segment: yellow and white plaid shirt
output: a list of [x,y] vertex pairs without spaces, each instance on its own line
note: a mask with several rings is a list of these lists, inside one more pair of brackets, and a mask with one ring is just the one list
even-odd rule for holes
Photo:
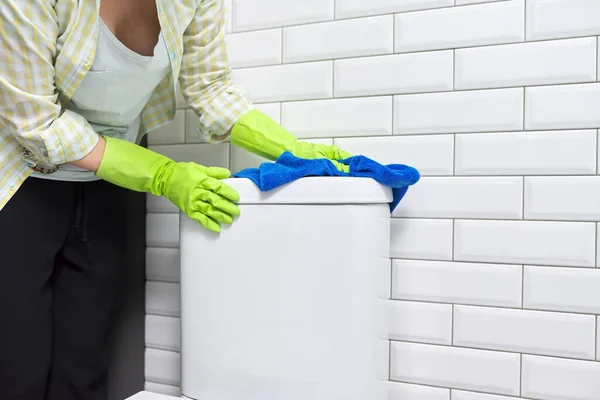
[[[95,54],[98,30],[99,0],[0,0],[0,211],[32,172],[31,163],[44,167],[50,167],[81,159],[91,151],[99,139],[98,135],[83,117],[63,107],[70,99],[92,64]],[[199,115],[202,134],[211,142],[224,140],[228,131],[241,115],[253,106],[243,91],[231,81],[225,45],[225,13],[223,0],[156,0],[159,19],[168,49],[172,70],[156,89],[142,113],[141,135],[172,120],[175,112],[177,81],[188,104]],[[23,156],[23,149],[29,150],[30,157]]]

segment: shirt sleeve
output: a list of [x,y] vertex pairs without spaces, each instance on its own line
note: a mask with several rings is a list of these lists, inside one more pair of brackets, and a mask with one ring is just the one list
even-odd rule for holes
[[46,0],[27,1],[23,0],[0,0],[0,124],[4,130],[10,132],[23,147],[31,152],[36,162],[52,165],[57,165],[80,159],[89,153],[98,142],[99,136],[82,116],[62,108],[58,99],[58,91],[55,85],[56,75],[53,61],[57,53],[57,40],[59,29],[56,12],[53,5],[56,1]]
[[200,131],[203,137],[209,142],[219,142],[227,139],[230,129],[241,116],[253,107],[246,94],[231,80],[231,72],[228,62],[225,37],[225,8],[223,0],[199,0],[194,18],[184,33],[183,44],[183,57],[179,80],[181,91],[187,102],[200,118]]

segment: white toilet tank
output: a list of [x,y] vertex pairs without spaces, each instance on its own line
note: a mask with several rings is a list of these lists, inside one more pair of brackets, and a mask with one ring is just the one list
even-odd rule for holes
[[181,218],[182,394],[186,397],[199,400],[387,400],[388,354],[386,303],[389,298],[390,278],[389,242],[391,190],[368,178],[309,177],[268,192],[260,192],[250,180],[233,178],[225,181],[240,192],[240,217],[230,226],[224,226],[220,234],[209,232],[182,214]]

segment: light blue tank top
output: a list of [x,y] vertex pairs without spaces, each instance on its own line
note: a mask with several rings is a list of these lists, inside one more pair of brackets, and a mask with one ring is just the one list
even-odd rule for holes
[[[81,114],[98,133],[134,142],[138,136],[142,111],[154,90],[170,70],[170,63],[162,31],[152,56],[143,56],[133,51],[118,40],[99,17],[99,32],[96,55],[92,65],[65,108]],[[94,173],[68,164],[63,164],[57,172],[47,175],[34,172],[31,176],[50,179],[73,181],[87,181],[98,180]]]

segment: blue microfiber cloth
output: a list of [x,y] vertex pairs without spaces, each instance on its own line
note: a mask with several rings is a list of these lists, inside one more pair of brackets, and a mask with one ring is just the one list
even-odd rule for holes
[[390,213],[394,210],[406,193],[409,186],[415,184],[420,178],[419,172],[414,168],[400,164],[393,164],[383,165],[364,156],[353,156],[344,160],[337,160],[341,163],[349,166],[349,173],[340,172],[332,162],[325,158],[315,159],[304,159],[296,157],[289,152],[285,152],[274,162],[264,162],[257,168],[246,168],[232,175],[237,178],[249,178],[262,191],[268,191],[303,177],[314,176],[329,176],[362,177],[371,178],[384,185],[392,188],[393,194],[393,200],[390,204]]

